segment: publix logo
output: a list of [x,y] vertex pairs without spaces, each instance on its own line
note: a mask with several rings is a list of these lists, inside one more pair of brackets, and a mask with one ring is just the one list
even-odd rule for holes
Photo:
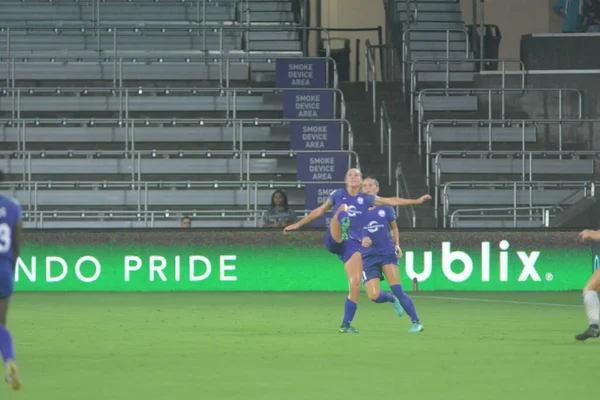
[[[474,262],[470,255],[465,252],[456,250],[452,252],[451,242],[442,242],[441,263],[442,272],[449,281],[458,283],[466,281],[474,274]],[[538,282],[542,280],[536,268],[536,262],[540,254],[539,250],[528,253],[523,251],[517,251],[516,254],[520,261],[520,265],[511,264],[511,274],[515,269],[519,272],[517,282],[531,281]],[[405,271],[412,281],[415,277],[420,282],[428,280],[432,273],[432,251],[423,252],[423,271],[418,273],[415,270],[415,259],[413,251],[406,251],[405,256]],[[499,246],[498,271],[494,271],[493,281],[507,282],[509,278],[509,267],[508,260],[510,243],[506,240],[501,240]],[[491,250],[490,242],[481,242],[481,257],[480,262],[481,282],[490,282],[491,270],[490,266]],[[545,281],[553,281],[553,274],[549,272],[545,274]],[[600,260],[596,257],[594,268],[600,267]]]

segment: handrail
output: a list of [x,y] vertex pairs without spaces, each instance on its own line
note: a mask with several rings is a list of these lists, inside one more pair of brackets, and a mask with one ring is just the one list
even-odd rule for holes
[[[208,93],[225,94],[227,98],[227,115],[229,119],[237,119],[237,93],[269,93],[302,92],[306,89],[250,88],[167,88],[71,88],[34,88],[20,87],[18,88],[6,88],[1,91],[12,95],[13,99],[13,105],[12,112],[14,116],[13,120],[21,119],[21,101],[22,97],[21,93],[73,93],[77,94],[86,93],[111,93],[119,95],[120,102],[118,109],[120,119],[130,119],[129,114],[129,105],[130,93],[144,93],[142,92],[161,93],[188,93],[195,94],[199,92]],[[336,111],[337,99],[339,95],[340,103],[340,119],[346,119],[346,110],[344,94],[339,88],[321,88],[319,89],[310,89],[314,92],[333,92],[333,110]]]
[[407,40],[407,36],[409,36],[411,32],[446,32],[446,58],[449,58],[450,48],[450,33],[457,32],[465,34],[465,59],[468,59],[470,54],[470,47],[468,33],[466,29],[450,28],[452,29],[434,28],[423,28],[411,27],[404,31],[402,35],[402,82],[403,92],[405,96],[408,94],[406,88],[406,80],[411,77],[406,77],[406,70],[405,65],[409,62],[408,57],[410,50],[410,39]]
[[414,97],[417,87],[417,72],[414,67],[419,64],[440,64],[445,63],[445,88],[449,90],[451,81],[450,78],[450,64],[460,64],[493,61],[501,63],[502,67],[501,71],[502,75],[502,81],[500,89],[506,89],[506,63],[519,63],[521,75],[521,89],[525,89],[525,80],[526,70],[524,62],[518,59],[488,59],[484,58],[476,59],[458,59],[447,58],[443,59],[421,59],[410,61],[410,106],[412,110],[414,107]]
[[[402,166],[400,162],[398,162],[396,170],[396,197],[411,198],[408,187],[403,172]],[[404,208],[409,225],[413,228],[416,228],[416,213],[414,208],[411,204],[410,206]],[[396,215],[400,214],[399,213],[399,207],[396,207]],[[404,189],[401,188],[404,187]]]
[[492,145],[492,137],[493,125],[514,126],[520,126],[522,130],[522,136],[521,141],[522,147],[522,151],[526,151],[525,146],[525,133],[526,125],[530,124],[539,125],[558,125],[558,151],[563,151],[563,137],[562,133],[564,125],[588,123],[600,123],[600,119],[587,119],[584,118],[580,119],[435,119],[427,120],[425,130],[426,159],[429,159],[432,153],[431,128],[437,124],[450,124],[455,125],[466,124],[479,125],[477,126],[487,125],[488,131],[488,150],[493,152]]
[[[453,155],[463,157],[468,155],[477,156],[509,156],[513,157],[517,156],[521,161],[521,182],[534,182],[532,177],[533,173],[532,171],[533,155],[550,156],[558,156],[560,160],[564,155],[576,156],[580,156],[584,155],[596,157],[600,154],[600,152],[590,151],[490,151],[464,151],[448,150],[437,152],[434,160],[435,178],[435,182],[434,199],[436,218],[437,216],[439,201],[438,189],[440,185],[441,176],[440,171],[440,158],[445,155]],[[426,182],[429,189],[430,186],[430,177],[426,176]]]
[[[600,155],[600,151],[581,151],[577,150],[569,151],[547,151],[543,150],[521,151],[482,151],[476,150],[472,151],[458,150],[445,150],[435,153],[434,163],[436,172],[436,185],[439,185],[439,167],[440,157],[446,155],[455,155],[463,157],[467,155],[480,156],[484,155],[489,156],[519,156],[523,163],[522,182],[532,182],[531,175],[532,175],[531,164],[534,155],[548,156],[551,155],[558,156],[560,160],[564,155],[575,156],[591,156],[596,157]],[[529,161],[529,180],[525,180],[525,163]]]
[[[21,182],[33,181],[32,176],[32,158],[36,157],[43,158],[56,155],[70,159],[77,156],[95,157],[112,156],[130,161],[131,178],[129,182],[138,185],[143,181],[142,155],[155,158],[161,156],[171,156],[175,157],[198,156],[209,158],[220,156],[228,157],[239,160],[239,170],[237,165],[235,171],[231,171],[239,176],[239,181],[251,182],[251,157],[256,156],[262,158],[269,156],[282,156],[293,157],[299,154],[346,154],[348,158],[348,167],[360,168],[360,160],[358,155],[355,151],[341,150],[330,150],[318,152],[314,151],[296,150],[281,151],[275,150],[246,150],[242,151],[236,150],[163,150],[121,151],[75,150],[44,150],[40,151],[0,151],[0,155],[6,155],[18,160],[23,160],[23,177]],[[10,173],[10,169],[4,172]]]
[[[418,21],[418,1],[416,0],[406,0],[407,21],[406,19],[407,26],[410,26],[412,22],[413,23],[417,23]],[[411,3],[414,4],[414,8],[412,20],[410,17],[410,7]]]
[[[26,58],[12,56],[5,59],[7,66],[7,87],[15,88],[16,75],[19,71],[19,65],[29,65],[34,61],[38,60],[43,63],[56,63],[56,65],[63,65],[84,63],[113,64],[112,78],[113,88],[124,88],[123,83],[124,79],[123,68],[125,63],[147,66],[152,64],[167,65],[172,63],[179,64],[183,63],[190,64],[206,64],[217,63],[219,67],[219,88],[232,88],[230,85],[232,64],[246,64],[250,65],[254,62],[261,62],[272,63],[279,58],[289,58],[282,55],[276,55],[247,53],[239,54],[234,53],[214,54],[207,54],[201,51],[117,51],[118,55],[78,54],[68,55],[56,54],[26,56]],[[325,60],[327,68],[333,68],[333,80],[331,88],[338,88],[339,75],[336,61],[330,57],[310,57],[310,60]],[[330,88],[329,74],[326,74],[326,88]],[[172,57],[182,57],[174,61]]]
[[[563,204],[582,191],[584,192],[584,196],[588,198],[588,191],[593,195],[595,192],[595,184],[591,181],[533,181],[529,182],[511,181],[451,181],[443,184],[442,194],[443,202],[442,206],[443,210],[443,227],[447,228],[447,220],[450,207],[448,190],[462,188],[469,189],[479,189],[483,190],[490,189],[494,189],[499,190],[503,189],[508,190],[512,188],[513,194],[513,208],[518,208],[518,199],[517,194],[526,190],[529,194],[529,207],[538,207],[533,205],[533,194],[534,190],[542,188],[558,188],[562,189],[573,190],[573,192],[553,205],[553,207],[558,207]],[[490,207],[490,209],[496,209],[496,207]]]
[[367,39],[365,43],[365,84],[365,90],[368,94],[369,90],[369,84],[372,88],[372,111],[373,123],[376,124],[376,84],[377,78],[376,74],[375,59],[374,53],[369,39]]
[[[117,51],[119,43],[118,39],[120,31],[143,30],[146,24],[151,25],[151,21],[142,21],[139,23],[132,23],[129,21],[117,26],[111,25],[99,26],[88,26],[84,23],[73,26],[57,26],[57,24],[45,26],[40,25],[32,26],[15,26],[9,27],[3,32],[6,36],[7,46],[7,57],[11,57],[11,32],[22,30],[27,31],[29,35],[35,34],[36,30],[52,29],[54,31],[83,31],[96,29],[97,43],[96,51],[103,52],[112,50],[113,54]],[[203,40],[203,45],[201,50],[208,54],[218,54],[229,53],[223,47],[223,39],[226,33],[233,32],[239,32],[245,35],[248,41],[248,32],[284,32],[288,31],[297,32],[303,32],[318,31],[325,35],[325,57],[331,57],[331,38],[330,31],[326,28],[320,27],[293,25],[281,25],[277,26],[259,25],[252,24],[247,20],[245,24],[237,25],[222,25],[224,24],[210,25],[204,24],[193,26],[169,27],[170,32],[174,30],[189,33],[189,29],[201,29],[205,31],[208,29],[219,35],[219,49],[212,51],[207,49],[205,37]],[[113,39],[113,44],[112,49],[101,48],[100,43],[100,35],[104,33],[109,34]],[[161,22],[156,22],[156,26],[161,26]],[[249,50],[245,50],[244,53],[249,53]],[[239,53],[241,50],[234,50]]]
[[[230,128],[232,132],[231,140],[233,144],[232,150],[244,150],[244,126],[262,126],[285,125],[298,122],[317,123],[335,122],[340,124],[340,138],[341,150],[346,146],[348,150],[354,150],[354,140],[352,127],[349,121],[345,119],[278,119],[256,118],[252,119],[242,118],[231,119],[223,118],[195,119],[171,119],[165,118],[135,119],[110,119],[76,118],[67,120],[56,118],[25,118],[17,120],[0,119],[0,124],[11,125],[19,130],[17,141],[17,149],[27,151],[27,131],[29,125],[38,126],[44,124],[59,124],[63,127],[72,124],[81,126],[81,124],[97,126],[104,124],[121,125],[125,131],[125,137],[123,141],[125,145],[125,150],[136,150],[136,125],[148,126],[152,124],[158,124],[204,126],[218,124],[224,128]],[[347,146],[344,135],[346,130],[348,135]]]
[[[0,188],[11,190],[21,190],[29,193],[29,197],[34,202],[28,204],[28,209],[24,209],[23,218],[38,223],[38,215],[49,214],[68,214],[78,215],[95,212],[103,215],[131,213],[139,218],[152,212],[148,207],[148,190],[170,190],[176,188],[183,190],[189,189],[206,188],[211,190],[217,188],[234,188],[246,192],[247,203],[245,210],[228,210],[224,209],[214,210],[191,210],[190,213],[217,213],[224,218],[226,213],[243,214],[259,214],[263,212],[258,210],[258,189],[295,188],[301,188],[311,185],[323,185],[321,182],[285,181],[213,181],[209,182],[203,181],[141,181],[135,184],[128,182],[82,181],[31,181],[24,184],[16,182],[7,182],[0,184]],[[136,210],[128,211],[110,210],[90,211],[84,210],[56,210],[38,211],[38,192],[53,188],[74,188],[86,190],[102,189],[111,190],[125,190],[137,192],[138,204]],[[167,207],[162,211],[153,211],[159,213],[175,213],[183,211],[173,210]],[[343,181],[328,182],[333,185],[344,185]],[[312,210],[302,210],[305,215]]]
[[385,142],[387,142],[388,152],[387,151],[388,174],[388,185],[392,185],[392,128],[391,123],[389,118],[385,101],[382,101],[380,111],[380,154],[383,155],[384,153]]
[[[492,94],[501,94],[501,109],[502,119],[505,119],[506,114],[505,110],[506,106],[505,95],[508,93],[521,94],[533,92],[552,92],[556,91],[558,94],[558,120],[570,119],[568,118],[563,118],[563,93],[575,92],[578,97],[578,115],[577,119],[583,118],[583,98],[582,93],[579,89],[569,88],[527,88],[523,89],[515,88],[461,88],[441,89],[424,89],[419,91],[418,98],[418,145],[419,159],[422,155],[421,145],[423,141],[422,131],[424,122],[423,97],[429,94],[442,94],[447,96],[451,94],[462,94],[471,96],[481,94],[487,94],[488,102],[488,120],[493,120],[492,111]],[[413,119],[414,107],[411,107],[411,122]]]
[[[455,222],[460,213],[471,212],[480,212],[478,213],[489,211],[518,211],[523,210],[530,211],[530,215],[520,216],[515,212],[513,215],[513,228],[518,228],[517,221],[520,219],[527,219],[531,220],[536,217],[531,215],[531,211],[540,210],[543,216],[541,222],[544,227],[548,227],[550,219],[550,211],[558,209],[553,206],[538,206],[536,207],[501,208],[490,208],[468,209],[455,210],[450,217],[450,228],[455,228]],[[479,216],[472,216],[473,218],[484,219],[491,219],[500,217],[504,217],[501,215],[483,215]],[[562,211],[562,208],[557,208]]]

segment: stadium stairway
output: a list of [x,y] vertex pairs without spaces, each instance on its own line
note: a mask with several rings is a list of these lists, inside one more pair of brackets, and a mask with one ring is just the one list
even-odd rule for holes
[[[400,161],[411,198],[418,197],[426,192],[425,177],[417,156],[417,144],[411,132],[409,117],[401,98],[401,84],[381,83],[377,85],[377,102],[385,101],[392,126],[392,185],[388,185],[388,167],[387,156],[380,153],[379,107],[377,107],[377,122],[372,124],[372,108],[371,97],[365,93],[364,83],[342,82],[340,88],[344,94],[346,101],[347,118],[353,127],[355,150],[358,154],[361,161],[361,169],[365,175],[377,178],[380,184],[380,196],[396,196],[396,181],[395,177],[396,165]],[[435,227],[435,220],[433,216],[433,209],[430,205],[415,208],[417,218],[416,226],[420,228]],[[411,226],[405,212],[400,212],[397,220],[400,228],[407,228]],[[384,152],[387,154],[387,146]]]

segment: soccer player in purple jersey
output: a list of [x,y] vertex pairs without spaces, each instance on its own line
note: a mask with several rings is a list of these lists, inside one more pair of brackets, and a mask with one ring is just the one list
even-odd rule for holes
[[[393,304],[399,303],[413,321],[409,332],[422,332],[424,328],[419,319],[414,305],[411,299],[403,290],[401,285],[398,267],[398,259],[402,257],[402,251],[399,244],[399,232],[396,220],[396,216],[393,208],[389,206],[376,206],[368,209],[365,215],[361,250],[363,263],[363,280],[368,297],[373,301],[379,303],[389,302]],[[377,195],[379,191],[379,182],[372,178],[365,178],[363,184],[363,193],[370,195]],[[380,284],[385,275],[393,295],[380,290]],[[394,240],[391,239],[388,227],[393,231]]]
[[[14,273],[20,252],[21,220],[21,207],[14,199],[0,195],[0,352],[3,358],[6,371],[6,381],[12,390],[18,390],[21,384],[15,359],[15,355],[12,337],[9,331],[6,327],[6,322],[9,300],[13,292],[14,280]],[[0,171],[0,182],[2,179],[2,175]]]
[[418,205],[432,198],[427,194],[416,200],[407,199],[395,197],[391,198],[383,198],[371,195],[366,195],[361,192],[362,182],[362,173],[357,169],[349,169],[345,178],[346,188],[335,190],[324,203],[299,221],[285,228],[284,233],[295,230],[307,224],[320,217],[333,207],[336,210],[326,234],[325,243],[329,252],[336,254],[343,263],[349,284],[349,294],[346,300],[343,322],[339,330],[340,333],[359,333],[351,324],[357,309],[357,304],[362,286],[362,277],[363,267],[360,253],[364,215],[370,207],[387,205],[392,206],[399,206]]

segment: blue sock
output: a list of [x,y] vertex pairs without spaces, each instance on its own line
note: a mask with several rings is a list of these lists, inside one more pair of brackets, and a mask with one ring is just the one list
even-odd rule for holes
[[410,318],[413,323],[418,323],[420,322],[414,305],[411,299],[403,290],[401,285],[394,285],[390,287],[395,296],[399,299],[400,303]]
[[341,211],[338,215],[337,219],[340,224],[342,223],[342,220],[343,218],[348,216],[348,213],[345,211]]
[[2,355],[4,362],[15,359],[13,343],[11,334],[6,327],[0,327],[0,352]]
[[372,301],[374,301],[376,303],[395,302],[393,297],[391,294],[384,291],[380,291],[380,293],[377,299]]
[[344,317],[343,322],[345,324],[350,324],[352,321],[357,310],[357,304],[348,298],[346,298],[345,307]]

